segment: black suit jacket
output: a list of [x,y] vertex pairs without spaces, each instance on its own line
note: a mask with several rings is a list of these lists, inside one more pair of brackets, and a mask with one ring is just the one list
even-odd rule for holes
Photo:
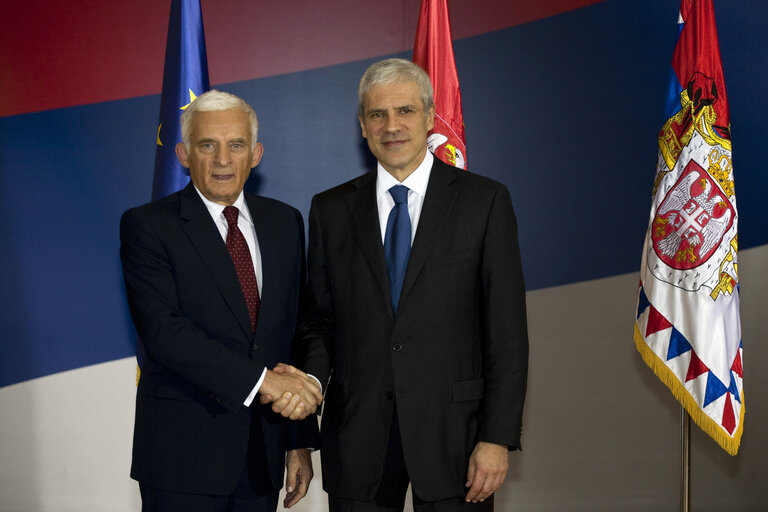
[[369,173],[314,197],[309,219],[309,266],[308,313],[301,328],[306,370],[328,384],[321,429],[324,487],[332,495],[358,500],[372,500],[381,479],[394,403],[396,402],[407,471],[420,498],[430,501],[464,495],[469,456],[478,440],[503,444],[515,449],[520,447],[521,419],[526,386],[528,350],[524,287],[517,238],[516,222],[508,190],[498,182],[448,166],[435,158],[404,280],[397,315],[393,314],[375,196],[376,174]]
[[259,242],[263,269],[262,300],[256,333],[251,332],[247,308],[231,258],[219,232],[200,197],[191,184],[183,190],[158,201],[126,211],[120,223],[121,254],[129,306],[139,336],[146,352],[137,393],[131,476],[142,483],[159,488],[182,492],[228,495],[234,490],[247,460],[257,476],[257,488],[265,493],[280,489],[286,449],[314,446],[317,426],[313,419],[295,425],[255,401],[249,409],[242,405],[265,367],[273,367],[276,363],[290,361],[300,297],[304,282],[304,230],[300,214],[293,208],[274,200],[245,194]]

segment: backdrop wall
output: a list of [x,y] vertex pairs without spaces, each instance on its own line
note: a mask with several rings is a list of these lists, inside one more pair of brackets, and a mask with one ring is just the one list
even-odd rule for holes
[[[678,0],[552,0],[524,3],[450,0],[456,61],[462,88],[470,171],[493,177],[509,186],[517,212],[528,289],[531,345],[530,389],[524,428],[524,452],[512,455],[512,470],[497,500],[497,510],[674,510],[677,506],[679,406],[633,350],[632,332],[641,248],[647,221],[666,84],[676,32]],[[118,255],[118,221],[123,210],[149,200],[169,3],[143,0],[125,4],[49,1],[5,7],[0,26],[0,253],[0,322],[3,332],[0,354],[0,511],[139,510],[136,486],[128,477],[133,408],[135,335],[127,310]],[[356,121],[356,81],[370,62],[392,55],[410,58],[420,1],[239,2],[202,2],[212,86],[243,96],[259,113],[265,156],[246,186],[249,190],[286,201],[307,213],[312,194],[367,171],[372,163]],[[695,428],[693,440],[693,509],[764,510],[768,505],[768,490],[760,480],[768,466],[766,383],[760,370],[768,357],[762,342],[768,331],[763,297],[768,289],[768,175],[760,157],[766,138],[768,35],[768,4],[756,0],[714,1],[731,112],[737,197],[740,215],[740,261],[747,414],[740,455],[732,459]],[[302,510],[325,510],[318,479]]]

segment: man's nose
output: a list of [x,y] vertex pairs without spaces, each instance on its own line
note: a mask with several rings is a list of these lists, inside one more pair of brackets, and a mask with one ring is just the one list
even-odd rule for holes
[[384,129],[388,132],[395,132],[399,131],[400,127],[399,120],[398,122],[397,116],[393,115],[388,115],[390,116],[386,116]]
[[214,159],[217,164],[221,165],[225,165],[229,164],[230,160],[230,155],[229,148],[225,146],[219,146],[214,155]]

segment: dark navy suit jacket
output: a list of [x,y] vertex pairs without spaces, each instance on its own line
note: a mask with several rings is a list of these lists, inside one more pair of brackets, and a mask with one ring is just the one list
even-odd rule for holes
[[316,446],[317,426],[315,417],[298,423],[281,418],[256,399],[250,408],[242,405],[264,369],[290,360],[305,272],[303,220],[297,210],[277,201],[245,193],[259,242],[263,269],[262,299],[256,332],[252,334],[247,309],[233,264],[220,233],[192,184],[165,198],[127,211],[120,222],[121,254],[129,306],[139,336],[146,353],[137,392],[131,476],[146,485],[180,492],[229,495],[233,491],[247,462],[257,477],[257,488],[265,492],[276,492],[282,485],[285,450]]
[[519,449],[523,406],[526,388],[528,347],[524,286],[514,213],[508,189],[498,182],[451,167],[435,158],[410,256],[396,315],[393,311],[375,196],[376,173],[370,173],[315,196],[309,216],[309,249],[308,312],[301,329],[306,371],[328,383],[321,430],[322,442],[323,484],[331,495],[365,501],[373,498],[381,480],[395,403],[397,408],[404,457],[409,476],[421,499],[435,501],[464,495],[469,457],[477,441],[495,442]]

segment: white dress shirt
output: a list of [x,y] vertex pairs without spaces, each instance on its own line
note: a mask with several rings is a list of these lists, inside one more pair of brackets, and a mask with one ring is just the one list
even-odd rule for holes
[[378,163],[377,170],[376,197],[380,224],[382,243],[384,242],[388,217],[395,204],[394,200],[389,192],[390,188],[396,185],[404,185],[409,189],[408,196],[408,209],[411,222],[411,245],[413,243],[425,196],[434,158],[431,152],[427,151],[423,162],[401,183]]
[[[262,293],[262,272],[261,255],[257,237],[250,212],[245,202],[242,190],[233,205],[239,210],[238,221],[238,227],[246,240],[251,256],[255,273],[260,297]],[[225,243],[228,229],[228,224],[226,219],[223,214],[225,206],[213,202],[208,199],[195,187],[219,231]],[[265,377],[267,368],[265,367],[260,376],[256,384],[244,402],[245,406],[249,407],[253,401]]]

